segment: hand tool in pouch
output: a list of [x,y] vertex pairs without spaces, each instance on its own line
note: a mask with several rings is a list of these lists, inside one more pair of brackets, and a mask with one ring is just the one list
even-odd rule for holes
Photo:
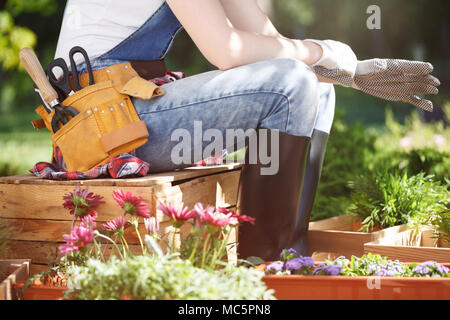
[[[74,94],[70,82],[70,76],[71,74],[64,59],[58,58],[50,62],[46,70],[47,75],[50,82],[55,89],[59,89],[65,95],[64,99],[66,97]],[[58,68],[62,70],[62,75],[58,78],[55,76],[54,69],[58,69]]]
[[87,53],[83,48],[79,46],[76,46],[71,49],[69,53],[69,57],[71,68],[73,79],[74,87],[76,91],[78,91],[82,89],[82,88],[79,81],[77,69],[76,64],[74,58],[75,54],[79,53],[82,54],[85,63],[87,68],[89,80],[89,85],[93,85],[94,83],[94,78],[92,68],[90,62],[90,60]]
[[57,93],[48,80],[44,71],[40,63],[33,50],[29,48],[23,48],[19,54],[20,60],[30,76],[39,89],[43,99],[46,102],[55,110],[51,123],[53,133],[56,133],[59,129],[59,121],[64,125],[69,121],[68,117],[75,117],[79,112],[72,107],[68,106],[62,107],[59,102]]

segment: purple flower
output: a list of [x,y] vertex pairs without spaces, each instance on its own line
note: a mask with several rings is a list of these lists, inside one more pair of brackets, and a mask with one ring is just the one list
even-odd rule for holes
[[266,274],[276,274],[279,272],[283,271],[284,265],[285,264],[281,261],[276,261],[266,266]]
[[287,260],[285,264],[285,269],[291,271],[292,274],[311,274],[314,267],[314,260],[310,257],[305,257],[302,256],[294,258]]
[[417,276],[438,277],[444,276],[448,276],[450,269],[434,261],[426,261],[416,266],[412,269],[412,273]]
[[294,258],[299,257],[299,255],[295,249],[291,248],[289,249],[283,249],[280,255],[280,260],[285,262],[289,260]]
[[342,266],[340,265],[326,265],[323,263],[321,263],[314,269],[313,274],[316,275],[326,275],[335,276],[339,275],[340,271],[342,270]]

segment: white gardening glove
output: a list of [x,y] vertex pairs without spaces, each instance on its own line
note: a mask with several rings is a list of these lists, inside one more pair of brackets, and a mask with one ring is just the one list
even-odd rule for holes
[[351,87],[377,97],[392,101],[400,101],[413,104],[415,106],[431,112],[433,108],[431,101],[420,98],[416,94],[437,94],[439,90],[435,87],[441,84],[438,79],[430,75],[433,70],[433,66],[429,63],[424,62],[393,59],[374,59],[358,61],[355,54],[349,46],[343,43],[332,40],[319,40],[307,39],[306,41],[310,41],[315,43],[322,47],[323,53],[322,58],[311,66],[315,73],[334,82],[347,87]]
[[332,40],[321,40],[307,39],[306,41],[310,41],[315,43],[321,47],[323,52],[322,57],[315,63],[311,66],[315,73],[323,77],[331,80],[347,87],[352,87],[353,83],[353,78],[356,71],[358,60],[352,49],[347,44]]
[[440,85],[439,80],[430,74],[433,70],[433,66],[429,63],[417,61],[413,61],[394,59],[371,59],[369,60],[359,61],[357,67],[352,87],[374,96],[392,101],[400,101],[412,104],[417,107],[431,112],[433,109],[433,105],[431,101],[418,97],[417,94],[437,94],[439,89],[435,88]]

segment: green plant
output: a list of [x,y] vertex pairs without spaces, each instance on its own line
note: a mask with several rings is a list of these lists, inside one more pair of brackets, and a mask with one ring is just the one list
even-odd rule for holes
[[410,222],[415,218],[419,216],[434,216],[446,208],[445,200],[449,198],[449,192],[446,187],[441,185],[440,182],[434,181],[431,176],[425,176],[424,173],[408,177],[407,173],[401,174],[397,172],[382,171],[359,176],[356,180],[349,183],[349,185],[353,190],[351,195],[353,202],[350,212],[358,215],[362,221],[361,231],[369,231],[378,228],[385,228]]
[[397,168],[407,171],[410,174],[416,174],[423,172],[427,175],[433,175],[435,179],[444,182],[450,171],[450,152],[446,151],[440,151],[434,148],[427,147],[425,148],[413,149],[409,151],[406,151],[399,156],[399,162]]
[[[427,261],[420,264],[414,263],[408,265],[402,263],[397,260],[393,261],[376,254],[369,253],[361,257],[351,256],[350,260],[343,256],[339,257],[334,260],[325,260],[323,263],[315,264],[313,258],[301,256],[292,248],[283,250],[281,255],[282,259],[266,266],[265,270],[266,274],[285,274],[289,275],[296,274],[330,276],[377,276],[400,277],[450,277],[450,270],[446,267],[434,261]],[[288,255],[284,255],[287,251]]]
[[413,219],[412,224],[415,228],[421,225],[431,225],[436,227],[436,237],[442,239],[443,241],[450,242],[450,190],[449,192],[450,184],[450,180],[445,179],[446,184],[439,193],[439,197],[438,204],[436,204],[436,209],[428,212],[424,212],[420,213]]
[[224,299],[228,300],[241,299],[274,299],[271,290],[267,290],[266,286],[262,280],[263,273],[247,268],[228,265],[219,270],[210,271],[199,268],[193,266],[190,261],[171,256],[146,255],[131,257],[120,260],[113,258],[105,263],[95,259],[89,259],[85,266],[74,266],[69,269],[70,277],[68,281],[69,290],[65,292],[67,298],[80,300],[87,299],[152,299]]
[[361,124],[347,125],[341,120],[343,113],[337,112],[328,142],[320,181],[315,201],[311,220],[313,221],[329,217],[341,215],[346,213],[350,204],[350,194],[351,190],[346,182],[355,178],[354,177],[366,171],[367,163],[372,157],[374,151],[375,135],[368,132]]

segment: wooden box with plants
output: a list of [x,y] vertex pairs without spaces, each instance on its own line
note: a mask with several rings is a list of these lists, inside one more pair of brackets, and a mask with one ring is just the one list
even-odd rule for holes
[[419,226],[419,227],[405,231],[395,235],[388,236],[372,242],[364,243],[364,251],[379,254],[387,257],[391,259],[397,259],[401,261],[424,261],[433,260],[442,263],[446,263],[450,264],[450,243],[448,240],[448,235],[443,237],[439,231],[434,227],[428,226]]
[[[0,177],[0,219],[14,231],[10,238],[10,243],[14,250],[8,250],[7,258],[32,258],[32,273],[37,273],[47,269],[49,264],[58,257],[58,248],[62,243],[62,235],[68,233],[73,225],[73,218],[78,217],[86,211],[92,210],[96,215],[97,222],[105,223],[123,215],[123,210],[110,195],[121,189],[124,193],[131,192],[136,196],[143,199],[148,205],[150,212],[155,213],[158,202],[170,202],[176,205],[183,203],[191,207],[198,202],[221,207],[235,207],[240,170],[240,165],[230,164],[205,168],[190,168],[178,171],[150,175],[141,178],[123,179],[99,179],[79,181],[74,180],[63,181],[40,179],[31,175],[25,175],[5,177]],[[140,242],[134,231],[126,230],[125,235],[131,250],[140,250]],[[167,232],[173,229],[169,221],[161,213],[156,216],[161,224],[161,232]],[[72,194],[72,198],[80,200],[74,207],[70,207],[70,197],[63,200],[62,196]],[[144,225],[142,217],[139,221],[139,229],[143,231]],[[100,197],[89,202],[92,194],[96,194]],[[64,201],[64,207],[69,208],[72,214],[67,214],[62,205]],[[74,192],[74,187],[78,185],[78,191]],[[83,200],[84,195],[88,195],[87,200]]]
[[[23,294],[24,300],[89,299],[231,299],[269,299],[274,298],[261,279],[263,274],[253,269],[227,261],[229,248],[235,245],[233,238],[239,223],[255,223],[254,219],[245,215],[238,215],[233,210],[221,207],[207,206],[197,202],[192,209],[183,205],[175,206],[170,203],[166,205],[161,202],[157,205],[158,212],[166,217],[174,232],[161,233],[161,224],[155,216],[151,216],[149,208],[143,199],[135,196],[130,192],[114,191],[113,198],[125,214],[104,223],[99,223],[96,219],[97,215],[94,209],[101,199],[99,195],[84,193],[78,190],[66,196],[65,206],[70,209],[81,199],[91,205],[80,215],[76,215],[70,233],[62,236],[65,242],[57,248],[62,255],[52,268],[34,276],[27,281],[15,285]],[[138,249],[132,250],[125,236],[128,230],[132,230],[139,240]],[[144,217],[145,228],[140,231],[138,224],[138,216]],[[180,238],[178,245],[174,240],[177,234]],[[108,253],[107,244],[112,252]]]
[[264,271],[266,275],[263,279],[269,289],[274,290],[274,295],[277,299],[288,300],[382,300],[450,300],[450,269],[446,266],[433,261],[428,261],[421,263],[404,263],[369,253],[360,257],[353,256],[349,259],[342,256],[331,260],[326,260],[321,263],[316,263],[312,257],[299,256],[294,249],[284,249],[280,256],[280,260],[258,266],[258,270]]
[[12,228],[6,225],[0,219],[0,300],[15,300],[19,298],[15,289],[14,288],[14,284],[27,280],[30,276],[30,269],[31,259],[4,259],[10,249],[10,244],[9,239],[14,231]]
[[0,300],[15,300],[19,298],[19,296],[14,288],[14,284],[26,281],[30,276],[30,267],[31,259],[0,259]]
[[[350,183],[352,204],[349,208],[350,215],[330,218],[310,223],[309,239],[311,253],[324,252],[332,253],[335,257],[341,255],[348,257],[352,255],[359,256],[366,253],[379,244],[388,241],[379,239],[397,239],[402,237],[410,228],[429,225],[439,225],[441,235],[448,235],[449,219],[450,192],[447,186],[438,181],[433,180],[431,176],[426,176],[422,173],[410,177],[406,173],[390,172],[386,170],[362,175]],[[446,262],[442,257],[437,260]],[[385,254],[386,252],[374,251]]]

